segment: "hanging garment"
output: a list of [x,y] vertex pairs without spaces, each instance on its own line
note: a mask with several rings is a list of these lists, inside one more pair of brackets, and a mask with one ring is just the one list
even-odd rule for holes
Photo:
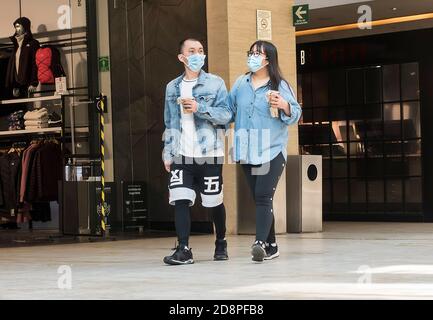
[[38,78],[40,83],[45,84],[55,84],[55,78],[65,76],[65,73],[60,60],[60,53],[58,49],[54,47],[50,46],[46,46],[39,49],[36,53],[36,62],[38,69]]
[[28,191],[29,184],[32,164],[37,150],[41,147],[41,143],[33,143],[24,151],[21,163],[22,167],[22,173],[20,178],[19,199],[19,212],[17,216],[17,223],[25,223],[31,220],[30,212],[32,207],[30,202],[26,198],[26,194]]
[[25,201],[25,197],[27,186],[28,186],[29,172],[31,168],[35,154],[35,152],[39,147],[40,149],[40,144],[36,143],[33,143],[24,151],[21,162],[22,168],[22,172],[20,182],[19,201],[22,205]]
[[50,203],[48,202],[35,202],[37,203],[32,203],[32,207],[30,211],[31,220],[33,221],[46,222],[51,221],[51,210]]
[[20,186],[21,164],[21,155],[17,152],[13,152],[5,154],[0,157],[0,178],[2,186],[4,204],[1,210],[14,215],[18,214],[19,192]]
[[46,142],[37,150],[36,150],[29,176],[28,187],[25,199],[30,202],[53,201],[58,201],[58,183],[63,177],[63,172],[62,168],[63,164],[61,149],[59,144],[50,142]]

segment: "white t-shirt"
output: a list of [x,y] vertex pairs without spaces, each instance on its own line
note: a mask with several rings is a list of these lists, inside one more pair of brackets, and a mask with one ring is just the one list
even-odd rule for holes
[[[180,154],[187,157],[201,158],[202,157],[224,157],[224,152],[222,149],[214,150],[210,150],[205,154],[202,153],[198,139],[197,133],[195,125],[194,113],[184,113],[182,106],[178,106],[181,108],[181,123],[182,131],[180,145]],[[193,97],[193,88],[197,83],[198,79],[189,80],[183,79],[180,86],[180,90],[181,98],[189,98]]]

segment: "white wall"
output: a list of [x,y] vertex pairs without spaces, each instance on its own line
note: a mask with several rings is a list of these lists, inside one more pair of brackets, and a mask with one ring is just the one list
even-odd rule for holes
[[0,10],[1,14],[0,21],[0,38],[5,38],[10,36],[14,33],[13,22],[20,16],[19,0],[0,0],[0,5],[1,9]]
[[[66,20],[61,17],[68,13],[66,10],[67,7],[71,8],[71,24],[72,28],[77,27],[81,27],[86,25],[85,1],[81,1],[81,6],[78,8],[78,1],[76,0],[71,1],[67,0],[22,0],[22,15],[32,19],[33,28],[32,32],[36,32],[41,25],[46,26],[47,31],[59,30],[59,28],[62,28],[65,21]],[[71,2],[71,6],[69,7],[70,2]]]
[[[61,10],[63,5],[70,6],[72,15],[71,24],[72,28],[82,27],[86,26],[85,0],[22,0],[21,11],[23,16],[28,17],[32,22],[32,33],[38,33],[38,28],[45,25],[47,31],[54,31],[59,29],[59,22],[65,21],[61,17],[66,12]],[[0,38],[6,38],[14,34],[13,23],[20,15],[20,9],[19,0],[0,0],[0,10],[1,14],[0,21]]]

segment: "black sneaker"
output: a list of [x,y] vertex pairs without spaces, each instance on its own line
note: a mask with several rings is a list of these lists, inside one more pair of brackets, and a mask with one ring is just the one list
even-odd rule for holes
[[192,264],[194,263],[192,251],[188,247],[184,246],[178,246],[175,250],[175,252],[170,256],[166,256],[163,260],[165,264],[172,265],[181,265]]
[[266,255],[264,258],[264,260],[271,260],[276,258],[279,257],[279,252],[277,244],[275,243],[272,244],[266,243],[266,247],[265,252],[266,250]]
[[258,262],[263,262],[264,258],[266,255],[266,251],[265,249],[266,247],[264,242],[258,240],[253,244],[251,253],[252,255],[252,260]]
[[216,240],[215,243],[215,248],[214,261],[219,261],[228,260],[227,245],[227,241],[225,240]]

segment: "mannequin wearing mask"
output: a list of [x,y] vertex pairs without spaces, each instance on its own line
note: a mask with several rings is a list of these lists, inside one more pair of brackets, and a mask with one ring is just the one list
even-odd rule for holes
[[13,25],[15,29],[15,34],[10,38],[14,46],[14,51],[9,61],[6,79],[6,87],[12,88],[14,97],[22,97],[27,94],[35,91],[39,83],[37,74],[36,57],[36,52],[40,46],[38,41],[34,39],[31,30],[31,21],[27,18],[23,17],[16,20]]

